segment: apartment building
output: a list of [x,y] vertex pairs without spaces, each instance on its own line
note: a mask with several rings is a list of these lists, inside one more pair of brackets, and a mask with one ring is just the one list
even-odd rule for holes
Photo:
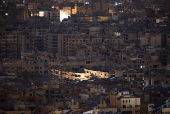
[[40,24],[36,26],[35,27],[34,31],[35,29],[34,33],[35,31],[34,45],[36,48],[37,49],[40,51],[43,51],[44,49],[43,50],[44,46],[43,47],[44,43],[44,35],[50,30],[50,26],[48,24],[44,24],[42,25]]
[[39,62],[29,61],[8,61],[10,62],[5,62],[3,63],[3,67],[4,71],[16,74],[18,77],[18,78],[22,78],[21,76],[23,72],[27,71],[32,73],[32,74],[36,73],[40,74],[44,74],[44,64],[40,62],[38,63]]
[[14,34],[8,34],[1,36],[0,41],[1,52],[0,56],[2,60],[3,59],[6,60],[4,59],[10,60],[15,59],[16,61],[17,57],[18,59],[20,55],[18,49],[18,35]]
[[170,48],[170,34],[167,34],[166,37],[166,47],[169,48]]
[[34,31],[26,30],[22,32],[18,35],[18,40],[19,50],[20,54],[22,52],[32,52],[34,49],[34,42],[35,34],[32,32]]
[[55,100],[57,98],[59,100],[63,100],[67,97],[73,94],[73,89],[71,88],[50,88],[50,89],[46,91],[47,97],[48,95],[49,100],[54,98],[55,96]]
[[161,34],[159,33],[160,34],[156,33],[151,33],[147,32],[141,35],[140,36],[140,44],[143,48],[143,46],[148,46],[161,47]]
[[89,39],[88,36],[78,33],[73,34],[75,33],[70,34],[66,33],[64,34],[49,33],[46,37],[44,42],[45,44],[45,50],[47,50],[49,52],[53,53],[57,53],[61,55],[68,56],[75,56],[77,54],[78,46],[84,43],[85,42],[89,43]]
[[137,98],[129,94],[129,91],[120,91],[122,92],[112,93],[108,94],[110,95],[110,107],[115,108],[119,109],[118,110],[118,111],[122,111],[122,113],[131,114],[140,114],[140,98]]
[[169,56],[170,52],[168,49],[162,49],[164,50],[160,50],[160,59],[161,65],[165,66],[169,64],[170,64],[170,54]]
[[98,67],[90,67],[92,68],[88,68],[84,69],[85,73],[85,76],[89,76],[92,75],[96,76],[100,78],[106,78],[110,77],[110,73],[103,69],[102,71],[102,68]]
[[108,10],[108,2],[102,1],[104,2],[98,2],[96,1],[92,3],[93,7],[92,11],[95,12],[99,12],[99,11],[103,12],[107,12]]
[[28,9],[30,10],[35,9],[39,7],[41,7],[41,3],[37,2],[28,2]]
[[41,11],[44,12],[44,17],[46,17],[48,21],[55,22],[60,22],[60,11],[54,8],[53,9]]

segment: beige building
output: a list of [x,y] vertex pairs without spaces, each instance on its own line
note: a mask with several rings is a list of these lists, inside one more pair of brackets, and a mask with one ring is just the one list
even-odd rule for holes
[[161,47],[161,34],[159,33],[151,33],[147,32],[144,34],[140,35],[140,40],[142,48],[144,46],[148,46]]
[[106,78],[110,77],[110,73],[102,71],[89,69],[84,69],[85,73],[85,76],[93,75],[98,77],[101,78]]
[[44,74],[44,64],[40,62],[27,61],[23,61],[17,60],[19,61],[13,61],[5,62],[3,63],[3,67],[7,73],[8,72],[13,73],[17,75],[19,79],[20,77],[21,79],[21,74],[25,71],[31,72],[32,74],[36,73],[40,74]]
[[75,101],[73,100],[75,99],[71,99],[71,101],[68,101],[67,104],[70,109],[79,109],[79,102]]
[[29,2],[28,5],[28,9],[30,10],[35,9],[40,6],[41,6],[41,3],[37,2]]
[[94,8],[93,6],[93,12],[99,12],[97,11],[106,12],[108,11],[108,3],[106,2],[94,2],[93,4]]
[[136,97],[129,94],[129,91],[123,91],[115,93],[110,93],[110,107],[113,108],[117,108],[119,112],[120,111],[121,111],[127,114],[140,114],[140,98],[136,98]]
[[90,88],[90,92],[93,93],[98,94],[105,93],[105,89],[100,85],[95,85],[97,86],[92,86],[94,87]]

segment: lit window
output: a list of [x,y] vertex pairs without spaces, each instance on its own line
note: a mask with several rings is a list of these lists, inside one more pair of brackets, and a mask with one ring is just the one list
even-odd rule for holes
[[44,16],[44,11],[39,11],[39,16],[42,17]]
[[89,4],[89,2],[85,2],[85,4]]

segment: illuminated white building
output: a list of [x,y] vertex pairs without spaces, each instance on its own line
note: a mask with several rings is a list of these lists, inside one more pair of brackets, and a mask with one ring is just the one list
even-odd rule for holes
[[39,11],[39,16],[42,17],[44,16],[44,11]]
[[70,16],[71,18],[71,7],[62,7],[64,8],[60,10],[60,21],[61,21],[66,18],[66,19]]

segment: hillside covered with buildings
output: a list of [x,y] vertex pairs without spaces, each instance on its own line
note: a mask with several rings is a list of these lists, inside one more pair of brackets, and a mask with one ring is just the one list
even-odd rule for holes
[[170,114],[170,22],[170,0],[79,0],[1,0],[0,3],[0,114]]

